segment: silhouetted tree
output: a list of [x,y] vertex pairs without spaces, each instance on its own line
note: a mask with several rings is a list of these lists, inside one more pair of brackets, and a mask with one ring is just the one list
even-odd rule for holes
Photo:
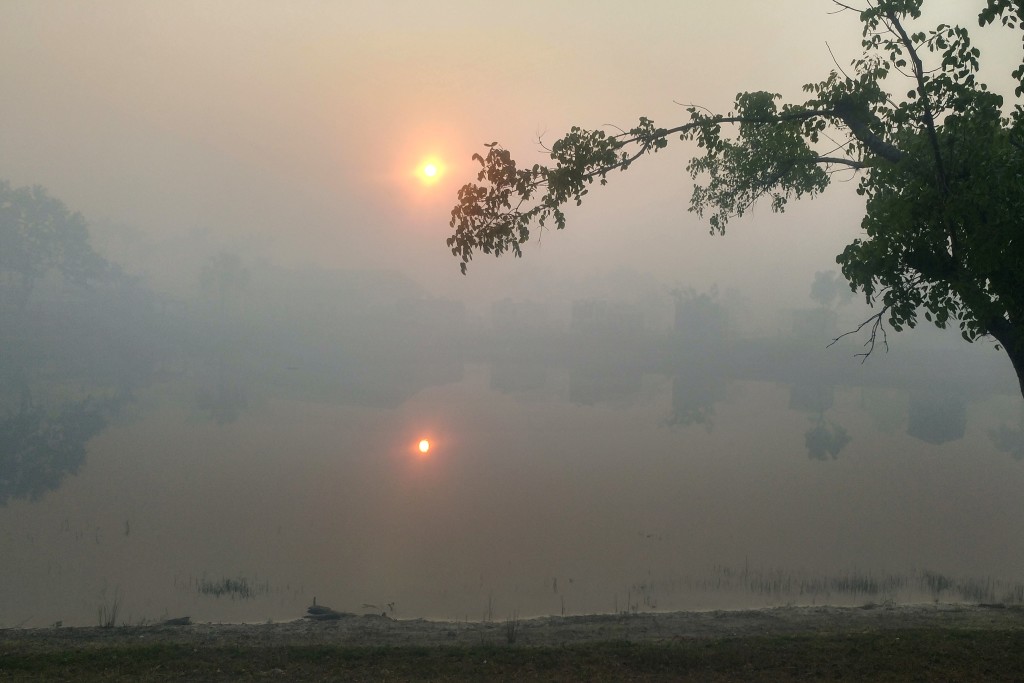
[[[475,252],[519,255],[534,228],[565,227],[564,205],[581,202],[593,183],[605,184],[610,174],[666,147],[672,138],[695,142],[701,151],[687,165],[697,182],[690,210],[708,217],[711,233],[723,233],[730,219],[743,216],[758,199],[766,199],[776,213],[784,210],[789,200],[816,196],[828,186],[832,172],[845,169],[859,174],[858,192],[866,198],[865,235],[849,244],[837,259],[851,287],[881,309],[861,325],[869,334],[865,356],[885,337],[884,320],[897,330],[917,324],[919,312],[940,328],[954,321],[968,342],[989,334],[1008,352],[1024,392],[1024,218],[1024,110],[1019,105],[1007,112],[1002,98],[977,80],[980,53],[964,28],[942,24],[931,30],[913,31],[924,0],[874,0],[861,13],[863,54],[850,72],[832,71],[823,81],[805,86],[808,101],[779,106],[780,94],[747,91],[736,96],[734,111],[719,114],[691,105],[687,122],[664,129],[645,117],[631,130],[615,134],[575,127],[550,147],[551,165],[519,168],[508,151],[492,142],[486,155],[473,155],[481,166],[477,182],[464,185],[452,213],[449,246],[464,272]],[[1019,0],[979,0],[979,25],[998,23],[1016,32],[1024,23],[1024,7]],[[1024,91],[1024,63],[1014,70],[1016,100]]]
[[90,244],[87,224],[81,214],[70,212],[62,202],[48,195],[45,189],[38,186],[13,189],[7,181],[0,181],[0,291],[6,292],[5,297],[19,309],[25,308],[36,282],[54,270],[67,280],[80,284],[103,275],[107,270],[107,262],[94,251]]
[[817,271],[811,286],[810,297],[823,308],[829,308],[847,303],[853,297],[848,286],[841,279],[837,273],[830,271]]

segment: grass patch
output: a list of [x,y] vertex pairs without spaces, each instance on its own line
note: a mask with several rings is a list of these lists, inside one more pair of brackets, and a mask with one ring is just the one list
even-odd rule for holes
[[232,599],[252,599],[261,595],[269,594],[269,582],[251,581],[242,575],[236,578],[226,577],[214,580],[203,577],[196,581],[196,588],[198,593],[219,598],[226,595]]
[[1024,680],[1024,630],[907,629],[864,633],[676,640],[644,643],[610,642],[558,647],[531,647],[506,645],[367,647],[333,645],[271,646],[119,645],[40,653],[14,653],[0,639],[0,680],[236,680],[270,676],[291,680],[496,680],[615,681],[619,680],[710,681],[751,680],[767,681],[922,680]]
[[108,605],[105,601],[98,607],[97,614],[98,625],[103,628],[113,628],[116,624],[117,619],[120,609],[120,597],[116,595]]

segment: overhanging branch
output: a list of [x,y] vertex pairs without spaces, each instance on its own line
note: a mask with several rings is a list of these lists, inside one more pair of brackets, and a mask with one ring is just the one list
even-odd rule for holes
[[881,342],[888,353],[887,334],[884,326],[884,322],[883,318],[889,307],[885,305],[877,314],[873,315],[861,323],[854,329],[840,335],[835,338],[828,344],[826,348],[830,347],[845,337],[859,333],[864,327],[870,324],[870,332],[868,338],[863,345],[867,350],[860,353],[854,354],[854,357],[861,357],[861,363],[865,362],[870,355],[874,352],[879,334],[881,335]]
[[[785,112],[772,117],[712,116],[670,128],[658,128],[652,135],[642,137],[631,134],[615,137],[623,146],[635,143],[641,145],[635,152],[624,157],[616,163],[601,167],[583,176],[583,181],[591,181],[619,168],[628,168],[631,164],[656,147],[656,143],[673,135],[686,135],[701,128],[726,124],[764,124],[768,125],[792,122],[801,122],[817,117],[837,119],[847,126],[858,140],[873,153],[894,164],[906,156],[902,151],[873,133],[849,101],[843,100],[831,109],[810,109]],[[813,159],[812,163],[842,164],[855,169],[867,168],[871,164],[846,158],[821,156]]]

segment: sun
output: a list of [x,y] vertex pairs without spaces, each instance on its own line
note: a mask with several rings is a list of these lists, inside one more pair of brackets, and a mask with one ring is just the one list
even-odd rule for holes
[[430,441],[426,439],[421,439],[418,444],[418,451],[422,454],[427,454],[431,447]]
[[440,160],[435,157],[430,157],[421,161],[416,170],[416,174],[423,185],[433,185],[440,181],[445,172],[445,166]]

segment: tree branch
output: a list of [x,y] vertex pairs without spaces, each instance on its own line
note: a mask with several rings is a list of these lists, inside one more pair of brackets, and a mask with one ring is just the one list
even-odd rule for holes
[[870,323],[871,324],[869,337],[863,345],[868,350],[853,355],[861,358],[864,363],[873,352],[877,343],[879,332],[881,335],[881,341],[888,353],[887,334],[884,325],[883,317],[888,310],[889,306],[884,306],[877,314],[873,315],[861,323],[854,329],[840,335],[835,338],[825,347],[828,348],[837,343],[842,338],[859,333],[862,329]]
[[833,164],[844,165],[854,169],[860,169],[869,168],[871,164],[841,157],[834,157],[820,156],[813,159],[813,163]]
[[[786,112],[770,117],[714,116],[690,122],[671,128],[658,128],[652,136],[642,138],[632,135],[627,137],[613,136],[620,144],[640,143],[640,148],[634,153],[613,164],[603,167],[583,176],[583,180],[591,181],[619,168],[626,168],[639,158],[653,149],[657,140],[664,139],[674,134],[685,135],[703,127],[725,124],[775,124],[789,122],[801,122],[815,117],[836,118],[843,122],[851,131],[870,151],[888,161],[895,163],[904,158],[905,153],[872,132],[855,111],[851,101],[843,100],[833,108],[823,110],[811,109]],[[855,168],[865,168],[871,165],[853,160],[833,157],[817,157],[813,163],[831,163],[842,164]]]
[[873,132],[868,125],[870,116],[864,106],[858,104],[851,98],[847,97],[836,103],[833,114],[841,120],[851,131],[855,137],[873,153],[882,158],[893,163],[897,163],[905,157],[905,153]]
[[[741,114],[707,115],[692,105],[689,109],[691,120],[671,128],[655,128],[651,121],[642,117],[639,127],[612,136],[577,128],[551,146],[552,167],[536,165],[529,169],[517,169],[508,152],[492,143],[487,156],[473,155],[482,167],[477,179],[487,185],[466,184],[459,192],[460,203],[453,208],[449,225],[456,231],[446,242],[455,256],[461,257],[463,273],[474,251],[499,254],[508,249],[520,256],[519,245],[529,238],[530,223],[537,221],[542,228],[550,218],[560,230],[566,221],[559,207],[572,200],[579,204],[594,180],[606,185],[608,174],[617,169],[624,170],[641,157],[665,148],[671,135],[694,141],[707,150],[704,158],[710,165],[729,155],[731,148],[719,131],[725,123],[756,127],[751,131],[740,130],[740,147],[749,142],[749,152],[755,153],[760,127],[793,127],[792,138],[803,138],[803,145],[787,139],[794,147],[785,154],[763,159],[766,177],[754,178],[742,192],[755,198],[769,192],[795,168],[817,165],[834,166],[855,170],[872,167],[879,161],[899,162],[906,154],[874,133],[869,126],[876,124],[866,106],[847,96],[808,107],[777,110],[763,104],[777,97],[767,93],[746,93],[736,101]],[[831,155],[837,150],[818,153],[807,145],[827,123],[846,126],[862,146],[858,159]],[[820,191],[820,179],[802,178],[803,185],[782,188],[796,193]],[[784,205],[787,196],[774,195],[773,205]],[[721,231],[722,220],[717,213],[710,222]],[[522,207],[532,199],[535,204],[526,210]],[[753,105],[749,115],[742,108]],[[710,206],[718,200],[709,195]]]
[[886,10],[886,16],[899,37],[900,41],[908,51],[911,59],[919,98],[924,108],[923,119],[936,164],[936,170],[940,186],[948,194],[949,188],[944,163],[941,153],[931,103],[927,91],[923,64],[912,41],[893,10]]

